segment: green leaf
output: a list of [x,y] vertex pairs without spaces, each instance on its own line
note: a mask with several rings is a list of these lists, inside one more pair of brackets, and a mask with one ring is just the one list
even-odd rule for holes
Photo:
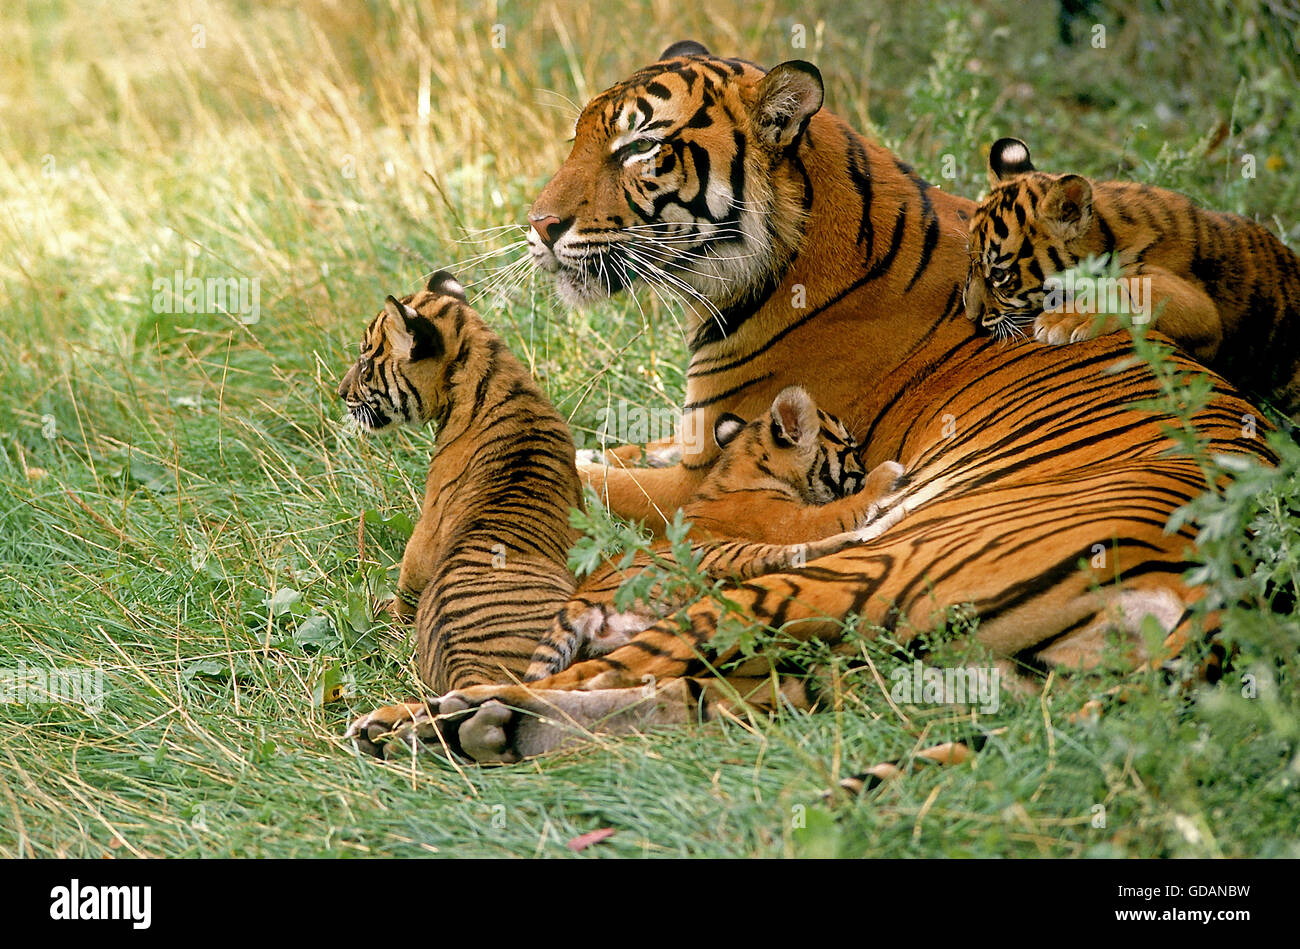
[[369,526],[376,528],[380,527],[391,530],[401,536],[403,540],[409,539],[414,529],[414,523],[406,513],[398,512],[385,519],[376,509],[368,509],[363,514],[364,522]]
[[321,614],[313,614],[299,624],[293,633],[293,640],[301,647],[309,647],[320,649],[339,643],[339,637],[330,618]]
[[289,587],[281,587],[272,596],[263,601],[273,617],[279,617],[290,613],[292,609],[301,599],[301,593]]
[[796,856],[801,858],[816,859],[834,858],[838,853],[841,835],[840,829],[834,817],[824,809],[813,807],[806,810],[802,815],[801,826],[796,826],[793,832],[793,839]]
[[352,676],[344,674],[339,666],[334,663],[329,663],[322,670],[313,685],[312,704],[316,707],[342,700],[346,695],[355,689],[355,683]]

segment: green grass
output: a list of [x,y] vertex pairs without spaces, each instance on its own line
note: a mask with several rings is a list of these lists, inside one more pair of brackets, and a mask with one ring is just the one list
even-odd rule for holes
[[[1182,698],[1151,672],[1051,679],[1042,697],[1007,698],[992,716],[946,707],[893,707],[869,675],[847,675],[831,712],[736,721],[609,741],[505,769],[459,769],[432,759],[385,764],[358,759],[340,735],[354,713],[417,689],[408,634],[369,620],[368,600],[385,585],[418,502],[430,445],[427,434],[371,442],[346,435],[333,389],[370,314],[437,266],[451,266],[480,292],[509,256],[464,263],[507,242],[525,207],[565,154],[574,101],[582,101],[684,36],[764,62],[808,57],[826,73],[830,106],[939,180],[949,153],[958,171],[944,186],[972,196],[982,188],[982,146],[1005,133],[1026,138],[1043,168],[1146,178],[1273,223],[1294,246],[1300,236],[1296,54],[1265,5],[1209,3],[1202,15],[1161,16],[1150,4],[1108,8],[1109,48],[1056,48],[1053,6],[1034,12],[861,3],[814,4],[796,16],[724,1],[692,13],[645,3],[618,15],[501,4],[506,49],[492,48],[494,18],[481,6],[304,3],[288,7],[211,3],[198,48],[194,23],[159,1],[131,14],[42,1],[0,13],[7,48],[0,78],[0,560],[0,667],[104,670],[103,709],[36,703],[0,706],[0,856],[566,854],[565,841],[599,827],[617,831],[587,855],[1297,856],[1296,624],[1275,612],[1269,580],[1295,581],[1295,461],[1242,496],[1209,502],[1228,528],[1209,542],[1211,580],[1224,590],[1251,556],[1262,561],[1228,615],[1243,660],[1222,686]],[[670,307],[650,295],[571,314],[529,277],[487,313],[591,445],[600,406],[620,398],[657,410],[680,402],[685,352]],[[247,327],[228,315],[154,313],[152,281],[180,269],[188,276],[259,279],[262,318]],[[971,765],[923,770],[856,800],[818,801],[838,777],[974,730],[999,730]],[[876,643],[863,648],[885,678],[909,657]],[[1069,717],[1087,701],[1119,687],[1098,723]],[[1256,156],[1257,178],[1240,177],[1241,155]],[[795,25],[806,27],[807,48],[790,47]],[[1241,540],[1245,523],[1261,528],[1259,543]]]

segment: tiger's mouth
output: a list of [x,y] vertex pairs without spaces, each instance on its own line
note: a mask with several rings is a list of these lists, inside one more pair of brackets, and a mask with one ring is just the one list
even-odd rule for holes
[[637,276],[613,244],[604,248],[587,252],[581,257],[565,259],[546,248],[532,251],[534,265],[553,279],[562,298],[568,304],[578,306],[612,297],[626,288]]
[[346,404],[349,415],[359,428],[369,433],[376,433],[391,427],[395,424],[395,420],[381,409],[364,402],[348,400]]
[[1037,308],[1022,308],[997,311],[988,311],[981,321],[981,326],[992,333],[998,340],[1007,340],[1027,337],[1029,328],[1040,312]]
[[751,271],[762,270],[764,254],[750,245],[742,230],[736,225],[693,221],[638,224],[601,240],[574,241],[567,238],[550,247],[530,232],[527,246],[534,266],[554,279],[562,299],[571,305],[581,305],[612,297],[640,280],[659,292],[696,301],[706,312],[714,309],[710,301],[752,280]]

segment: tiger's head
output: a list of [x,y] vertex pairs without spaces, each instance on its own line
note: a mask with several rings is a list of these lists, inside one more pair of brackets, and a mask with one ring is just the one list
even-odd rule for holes
[[467,303],[464,290],[451,274],[441,270],[430,278],[425,289],[399,300],[389,295],[382,310],[369,322],[359,347],[359,357],[347,371],[338,388],[338,396],[345,401],[350,416],[364,431],[377,432],[401,425],[417,427],[441,417],[446,411],[450,380],[448,371],[460,355],[468,329],[477,321]]
[[707,301],[705,311],[741,301],[781,273],[797,251],[806,214],[805,184],[790,157],[810,119],[822,106],[823,88],[819,70],[803,61],[786,62],[766,72],[750,62],[714,57],[700,43],[679,42],[666,49],[658,61],[597,96],[578,116],[572,152],[530,208],[528,242],[533,264],[553,276],[565,301],[576,306],[612,295],[639,279],[665,291]]
[[990,192],[972,216],[969,241],[970,268],[965,291],[966,316],[1001,337],[1019,336],[1043,309],[1046,279],[1072,267],[1088,255],[1093,214],[1091,184],[1079,175],[1052,175],[1034,170],[1027,145],[1018,139],[1004,138],[994,144],[989,155]]
[[821,505],[859,491],[867,475],[860,459],[860,446],[837,417],[818,409],[812,398],[799,386],[789,386],[775,396],[767,416],[748,422],[731,413],[720,415],[713,430],[722,454],[705,484],[715,487],[738,484],[746,487],[779,481],[807,504]]

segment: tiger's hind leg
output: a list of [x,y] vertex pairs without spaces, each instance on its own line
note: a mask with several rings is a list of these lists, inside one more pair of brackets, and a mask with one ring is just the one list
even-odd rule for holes
[[640,688],[585,690],[539,690],[529,686],[485,686],[469,688],[444,697],[379,709],[354,723],[347,734],[363,752],[386,758],[414,750],[457,756],[482,764],[512,763],[522,759],[586,743],[596,737],[625,735],[663,726],[677,726],[744,711],[771,711],[777,708],[808,710],[813,704],[804,679],[742,669],[732,676],[649,680]]
[[520,686],[477,686],[417,703],[380,708],[353,723],[347,733],[361,751],[385,758],[420,749],[462,758],[481,764],[503,764],[585,743],[595,735],[622,735],[661,725],[683,725],[700,717],[699,692],[685,680],[675,680],[648,688],[577,691],[537,690]]

